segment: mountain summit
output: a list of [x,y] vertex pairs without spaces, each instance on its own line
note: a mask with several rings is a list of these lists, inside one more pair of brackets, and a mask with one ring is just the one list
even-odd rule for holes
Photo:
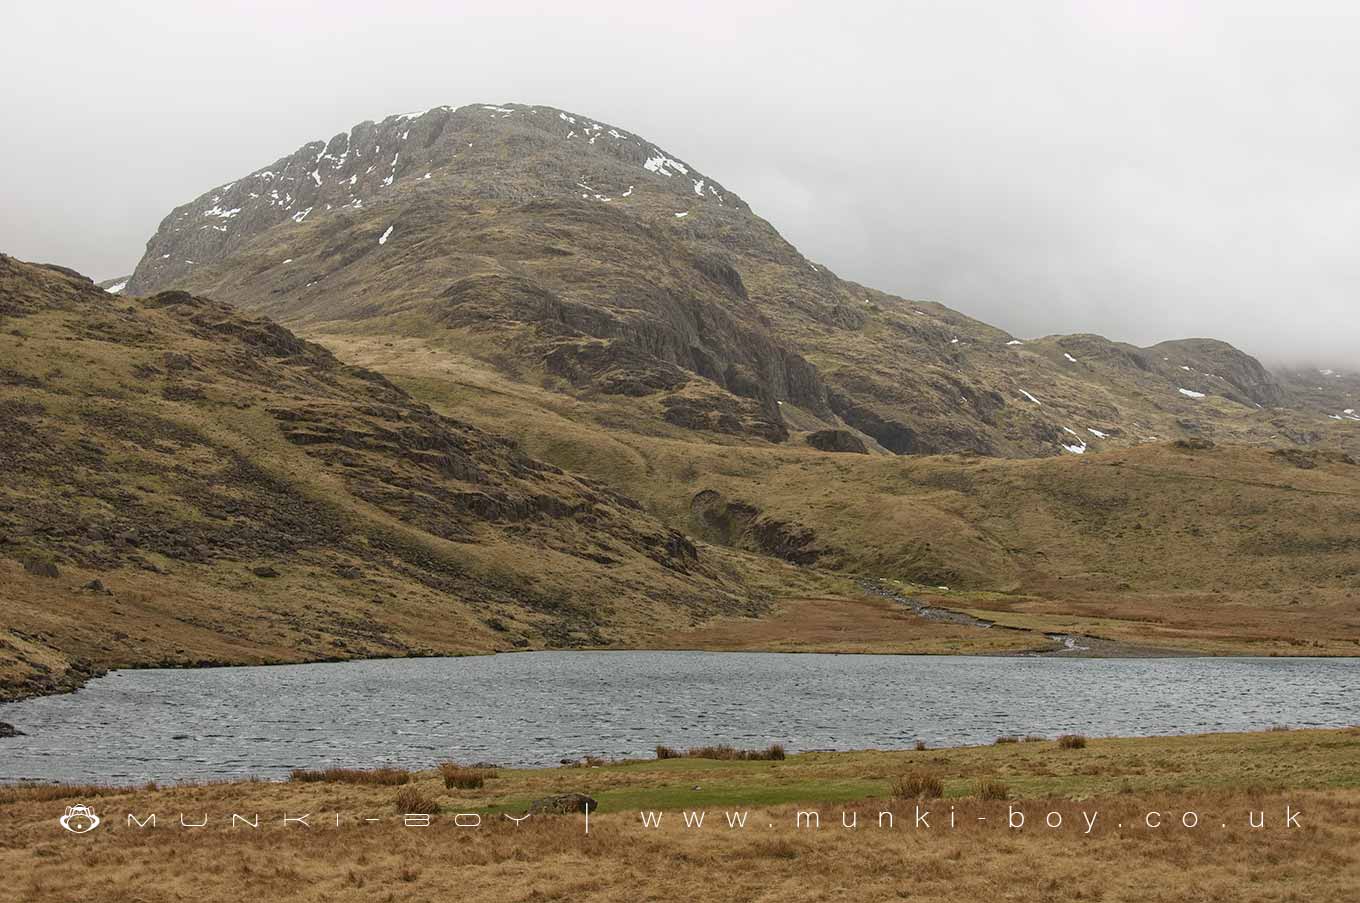
[[1141,349],[1087,334],[1023,340],[937,304],[906,300],[847,281],[803,256],[729,188],[655,142],[583,115],[545,106],[479,104],[389,116],[314,143],[175,209],[165,218],[124,291],[135,295],[177,286],[262,312],[305,332],[414,336],[467,350],[526,381],[553,381],[574,398],[626,397],[646,400],[641,415],[650,430],[744,442],[806,441],[814,447],[900,454],[964,452],[1011,457],[1051,456],[1192,437],[1284,446],[1356,439],[1340,414],[1300,398],[1252,357],[1224,343],[1196,338]]

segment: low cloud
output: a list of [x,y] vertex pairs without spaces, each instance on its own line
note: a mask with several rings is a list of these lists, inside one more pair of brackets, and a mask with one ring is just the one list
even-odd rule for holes
[[662,5],[373,4],[336,0],[322,4],[233,4],[229,13],[188,4],[30,4],[9,12],[7,54],[1,61],[8,139],[0,148],[1,248],[20,256],[69,264],[99,278],[130,272],[162,216],[184,200],[363,119],[445,103],[518,101],[567,107],[640,133],[733,188],[807,254],[842,275],[908,297],[933,299],[1022,335],[1090,331],[1141,344],[1197,334],[1225,338],[1270,361],[1360,366],[1353,296],[1360,283],[1360,194],[1354,168],[1360,129],[1351,95],[1360,78],[1360,21],[1346,5],[1159,4],[867,4],[836,10],[785,3]]

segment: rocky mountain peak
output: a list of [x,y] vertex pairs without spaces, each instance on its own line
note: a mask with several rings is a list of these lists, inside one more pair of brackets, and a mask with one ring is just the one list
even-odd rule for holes
[[1270,444],[1323,442],[1356,405],[1346,397],[1310,389],[1308,405],[1252,357],[1220,341],[1191,339],[1142,348],[1090,334],[1021,339],[933,302],[908,300],[846,281],[802,255],[730,189],[657,144],[600,120],[548,106],[476,104],[393,115],[318,141],[175,209],[166,217],[124,292],[136,295],[178,287],[269,315],[304,333],[401,334],[494,364],[497,370],[607,407],[637,398],[625,421],[673,435],[702,434],[720,442],[778,442],[827,431],[845,431],[872,453],[921,454],[964,452],[998,456],[1072,455],[1187,436]]
[[548,106],[473,104],[457,108],[442,106],[361,123],[328,139],[308,142],[292,154],[205,193],[165,217],[125,290],[138,295],[177,283],[200,266],[222,260],[261,232],[289,220],[299,224],[338,210],[356,210],[428,192],[444,191],[459,197],[518,202],[546,199],[580,198],[604,204],[664,204],[674,217],[685,218],[697,206],[711,206],[738,213],[750,212],[742,198],[670,152],[633,133],[585,116]]

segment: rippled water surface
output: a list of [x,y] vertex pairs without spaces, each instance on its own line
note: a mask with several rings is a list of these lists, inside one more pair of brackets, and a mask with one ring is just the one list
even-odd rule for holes
[[1141,735],[1259,729],[1274,725],[1343,726],[1360,722],[1360,660],[1183,658],[1129,660],[670,652],[545,652],[478,657],[368,661],[289,666],[115,672],[77,693],[0,706],[0,717],[29,735],[0,741],[0,780],[129,781],[282,776],[296,766],[398,764],[421,768],[446,759],[538,766],[589,753],[606,756],[645,755],[658,743],[680,746],[720,742],[751,746],[782,740],[792,750],[908,747],[919,737],[933,746],[986,743],[1005,733],[1036,734]]

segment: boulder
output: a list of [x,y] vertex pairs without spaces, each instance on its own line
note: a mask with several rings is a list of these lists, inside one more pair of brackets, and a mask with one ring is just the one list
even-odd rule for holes
[[275,578],[280,576],[278,571],[271,566],[266,565],[252,567],[251,572],[256,576],[262,578]]
[[59,570],[52,562],[37,558],[27,558],[23,563],[25,571],[35,576],[50,578],[55,578],[59,576]]
[[868,454],[868,449],[860,438],[849,431],[837,429],[826,429],[811,433],[807,436],[806,440],[809,445],[821,451],[864,454]]
[[10,738],[26,735],[22,732],[10,724],[4,722],[0,722],[0,738]]

